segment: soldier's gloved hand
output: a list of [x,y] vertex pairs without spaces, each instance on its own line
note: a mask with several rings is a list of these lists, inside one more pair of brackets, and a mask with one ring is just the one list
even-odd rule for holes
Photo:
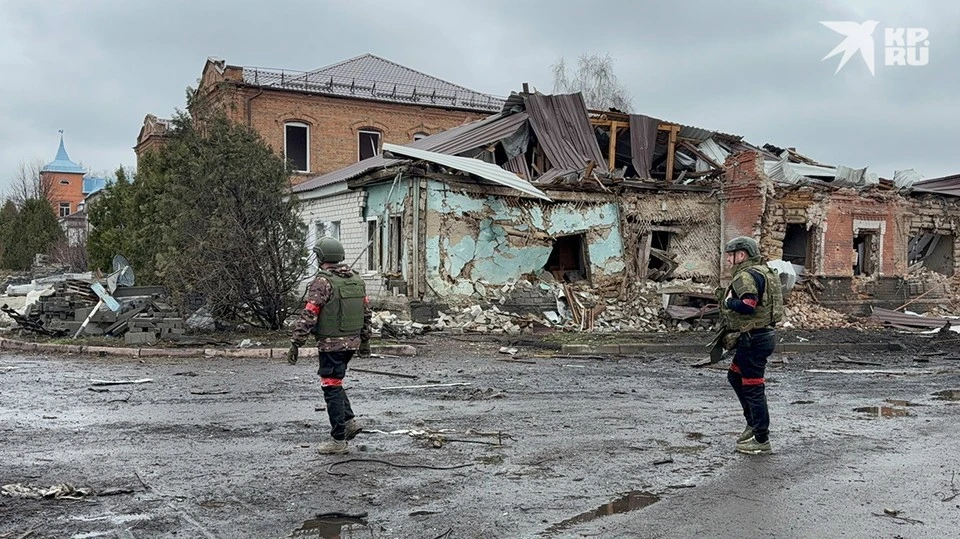
[[363,340],[365,341],[361,341],[360,347],[358,349],[358,355],[361,357],[371,357],[371,351],[370,344],[368,340]]
[[287,362],[291,365],[295,365],[298,361],[298,357],[299,347],[295,344],[291,344],[286,356]]

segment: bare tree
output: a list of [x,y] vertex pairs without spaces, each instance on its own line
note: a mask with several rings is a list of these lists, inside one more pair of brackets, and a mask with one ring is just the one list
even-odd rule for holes
[[44,163],[42,159],[35,158],[27,161],[21,161],[14,176],[7,198],[13,200],[18,207],[22,207],[27,200],[34,199],[47,199],[51,189],[51,185],[44,185],[40,178],[40,173]]
[[619,82],[614,72],[614,60],[609,54],[603,55],[594,54],[590,55],[584,54],[579,57],[575,71],[569,70],[563,57],[555,64],[551,66],[553,74],[553,92],[570,93],[581,92],[588,108],[600,110],[616,109],[623,112],[630,112],[632,98],[629,93]]

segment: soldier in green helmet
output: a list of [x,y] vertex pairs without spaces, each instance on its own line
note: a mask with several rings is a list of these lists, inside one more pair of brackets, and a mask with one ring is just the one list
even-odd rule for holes
[[769,414],[766,401],[764,372],[767,360],[776,347],[775,325],[783,318],[783,306],[781,282],[777,273],[767,266],[761,255],[757,242],[749,237],[737,237],[727,243],[724,250],[727,264],[731,266],[732,282],[725,290],[720,290],[721,325],[723,329],[724,348],[736,350],[728,372],[728,380],[740,402],[747,425],[736,444],[736,451],[748,454],[763,454],[773,451],[769,439]]
[[320,454],[343,454],[349,451],[347,441],[353,438],[361,429],[356,420],[343,383],[349,361],[357,351],[361,357],[370,355],[371,313],[363,279],[347,265],[342,263],[345,257],[344,247],[337,239],[322,236],[315,244],[314,251],[320,265],[317,275],[307,290],[307,302],[301,315],[294,327],[287,359],[290,364],[297,364],[299,348],[312,334],[317,342],[319,353],[319,375],[331,429],[331,439],[316,448]]

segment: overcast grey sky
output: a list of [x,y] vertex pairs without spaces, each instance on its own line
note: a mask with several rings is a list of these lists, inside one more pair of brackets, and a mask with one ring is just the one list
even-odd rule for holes
[[[225,58],[228,64],[310,70],[368,52],[475,90],[505,96],[526,81],[544,93],[552,90],[550,68],[562,55],[571,61],[583,53],[608,53],[615,59],[618,76],[632,95],[634,111],[667,120],[742,135],[752,143],[790,146],[825,163],[863,167],[889,178],[896,169],[914,168],[928,178],[960,172],[954,147],[960,116],[956,94],[960,76],[960,3],[945,1],[776,2],[772,1],[680,2],[607,1],[603,2],[475,0],[289,1],[0,0],[0,189],[5,190],[20,161],[53,160],[62,128],[70,157],[95,172],[136,165],[132,147],[147,112],[167,117],[184,104],[184,87],[195,84],[208,55]],[[858,54],[835,75],[840,56],[821,61],[844,38],[818,21],[857,21],[876,20],[876,73],[873,77]],[[929,30],[929,63],[924,66],[884,66],[884,27],[920,27]]]

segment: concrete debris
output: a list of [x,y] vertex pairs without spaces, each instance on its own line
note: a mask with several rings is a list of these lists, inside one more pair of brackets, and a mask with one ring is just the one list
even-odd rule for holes
[[160,287],[119,287],[109,301],[120,307],[115,311],[99,304],[100,299],[93,288],[101,285],[98,280],[87,274],[68,274],[46,278],[50,283],[34,281],[38,285],[26,293],[26,300],[17,317],[9,311],[5,313],[14,320],[20,328],[52,336],[75,336],[82,327],[82,335],[123,336],[126,344],[151,344],[161,340],[179,340],[184,334],[184,324],[177,311],[164,301],[165,291]]
[[[567,331],[587,331],[605,333],[625,331],[648,332],[683,331],[703,331],[711,329],[716,320],[708,315],[682,320],[673,320],[665,316],[665,305],[670,305],[671,297],[688,294],[704,304],[713,296],[713,287],[692,281],[679,279],[662,283],[654,282],[636,283],[625,297],[612,297],[603,290],[591,288],[588,282],[563,283],[552,280],[544,280],[535,284],[524,280],[497,288],[485,287],[488,291],[492,290],[495,303],[485,308],[479,304],[464,306],[455,311],[441,312],[434,324],[436,330],[458,329],[467,332],[501,335],[515,335],[534,332],[543,328]],[[523,314],[514,311],[529,306],[510,299],[526,295],[531,292],[546,296],[555,308],[550,310],[541,309]]]
[[421,335],[431,330],[431,326],[407,320],[401,320],[399,316],[389,311],[375,311],[371,321],[372,329],[380,334],[384,338],[401,339]]

